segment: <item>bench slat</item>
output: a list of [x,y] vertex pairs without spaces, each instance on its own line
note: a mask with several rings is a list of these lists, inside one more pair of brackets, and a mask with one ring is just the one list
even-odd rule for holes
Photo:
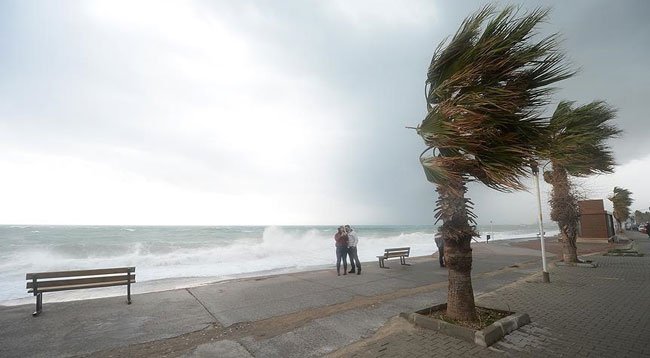
[[400,252],[396,253],[388,253],[383,256],[388,258],[391,257],[395,257],[408,256],[408,253],[406,252]]
[[403,247],[401,248],[393,248],[385,249],[385,252],[396,251],[396,250],[409,251],[410,249],[410,247]]
[[133,272],[135,271],[135,267],[123,267],[121,268],[98,269],[90,270],[80,270],[66,271],[50,272],[28,273],[26,275],[26,280],[50,278],[68,277],[77,276],[103,275],[110,274]]
[[[47,281],[37,280],[37,286],[40,292],[42,288],[62,286],[77,285],[90,284],[94,283],[122,281],[126,284],[127,280],[127,274],[123,274],[121,275],[99,276],[94,277],[71,279],[67,279],[49,280]],[[31,289],[35,287],[33,281],[28,281],[26,287],[26,288]],[[130,274],[129,276],[134,282],[135,278],[135,274]]]
[[[90,284],[78,285],[61,286],[38,289],[38,292],[50,292],[70,290],[90,288],[106,287],[124,285],[126,284],[125,280],[121,280],[123,281],[106,282]],[[30,293],[34,291],[30,288],[28,291]],[[135,280],[132,280],[131,283],[135,283]]]

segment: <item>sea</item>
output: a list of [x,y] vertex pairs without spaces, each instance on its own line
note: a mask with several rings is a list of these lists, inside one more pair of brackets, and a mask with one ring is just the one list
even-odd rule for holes
[[[0,305],[15,305],[34,301],[25,288],[25,273],[37,272],[135,266],[137,283],[133,285],[133,293],[143,293],[194,286],[226,280],[292,272],[333,268],[335,263],[334,235],[337,226],[47,226],[3,225],[0,229]],[[386,226],[366,225],[354,227],[359,238],[358,254],[361,261],[375,261],[385,248],[411,246],[411,256],[426,256],[438,251],[434,242],[435,225]],[[489,233],[491,240],[504,240],[536,237],[539,231],[536,225],[486,225],[477,228],[481,235],[476,241],[485,241]],[[48,293],[46,300],[50,302],[123,295],[124,287],[107,288]],[[546,235],[558,234],[547,229]]]

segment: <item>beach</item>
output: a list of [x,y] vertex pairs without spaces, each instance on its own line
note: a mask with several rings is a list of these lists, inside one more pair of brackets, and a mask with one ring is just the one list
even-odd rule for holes
[[[133,295],[133,304],[127,305],[123,296],[55,303],[49,302],[45,294],[44,312],[38,317],[32,318],[33,304],[0,307],[1,356],[112,356],[267,356],[290,357],[326,355],[373,336],[402,312],[414,311],[446,299],[447,271],[437,266],[437,259],[430,255],[406,259],[410,266],[401,266],[398,259],[387,261],[388,269],[380,269],[375,261],[363,262],[363,274],[337,277],[333,265],[326,269],[237,279],[187,288]],[[475,293],[477,297],[538,276],[541,269],[539,251],[521,246],[534,245],[530,240],[504,241],[473,244],[473,278]],[[29,344],[34,337],[39,337],[39,345]],[[603,243],[600,247],[605,251],[611,244]],[[549,261],[555,257],[549,253]]]

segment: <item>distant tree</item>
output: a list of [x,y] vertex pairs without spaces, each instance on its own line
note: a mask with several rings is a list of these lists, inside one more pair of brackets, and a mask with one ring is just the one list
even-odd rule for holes
[[630,207],[633,201],[631,197],[632,193],[628,190],[623,188],[618,187],[614,187],[613,192],[614,193],[607,198],[613,203],[613,215],[617,222],[619,227],[619,232],[625,231],[621,223],[627,220],[630,216]]
[[531,159],[537,155],[536,145],[544,129],[539,108],[547,103],[551,84],[569,77],[574,74],[565,67],[562,53],[558,50],[556,34],[533,41],[536,27],[547,18],[548,10],[538,9],[521,15],[515,7],[508,7],[497,13],[492,6],[487,6],[465,19],[451,40],[442,42],[436,49],[428,70],[425,89],[428,113],[417,130],[427,146],[420,158],[428,180],[436,185],[437,197],[435,213],[436,222],[442,221],[438,234],[444,239],[449,281],[446,316],[456,320],[473,321],[477,319],[471,278],[472,258],[471,239],[477,234],[473,226],[475,217],[471,200],[465,196],[468,182],[477,181],[497,190],[508,191],[524,189],[521,178],[529,175]]
[[635,223],[638,224],[644,223],[650,221],[650,212],[642,212],[638,210],[637,209],[634,213],[634,215]]
[[615,110],[602,101],[595,101],[579,107],[573,107],[574,102],[562,101],[557,107],[549,123],[547,137],[542,147],[542,156],[548,160],[552,166],[552,170],[544,172],[544,180],[552,185],[551,197],[549,201],[551,208],[551,219],[558,223],[563,251],[563,261],[573,263],[578,262],[576,241],[580,213],[578,205],[578,197],[569,177],[584,177],[595,174],[613,172],[615,161],[606,141],[622,133],[611,121],[615,116]]

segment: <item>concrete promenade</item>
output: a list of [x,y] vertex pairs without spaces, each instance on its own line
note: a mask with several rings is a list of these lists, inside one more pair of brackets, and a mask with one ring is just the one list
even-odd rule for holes
[[[269,357],[356,356],[362,357],[429,356],[650,356],[650,329],[648,311],[650,299],[650,257],[593,257],[601,266],[595,269],[558,267],[551,270],[551,284],[543,284],[538,274],[541,264],[538,251],[511,246],[506,242],[474,245],[473,283],[479,304],[529,313],[533,323],[510,335],[491,348],[483,348],[429,331],[412,327],[397,316],[401,312],[409,312],[446,301],[446,270],[437,267],[437,259],[426,257],[407,260],[412,266],[400,266],[398,260],[387,261],[388,269],[380,269],[376,262],[363,263],[363,274],[337,277],[335,269],[270,276],[217,283],[193,288],[135,295],[132,305],[126,305],[123,297],[117,297],[48,304],[46,293],[43,314],[36,318],[31,317],[32,305],[0,307],[0,357],[48,357],[65,356],[124,357],[144,356],[157,357]],[[638,236],[637,243],[642,251],[650,253],[649,239]]]

